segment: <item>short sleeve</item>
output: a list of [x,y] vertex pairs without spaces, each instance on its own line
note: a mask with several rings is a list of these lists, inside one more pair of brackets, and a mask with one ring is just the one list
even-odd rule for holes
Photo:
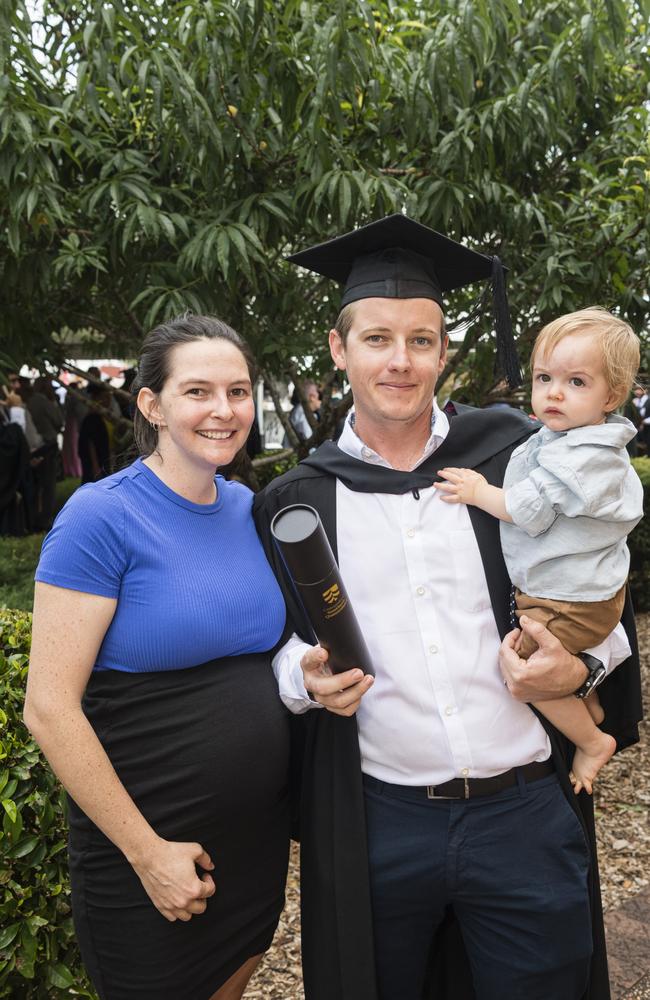
[[45,538],[35,576],[36,581],[64,588],[112,598],[118,597],[127,559],[124,540],[124,512],[121,500],[101,483],[85,485],[75,492],[58,515],[51,530]]

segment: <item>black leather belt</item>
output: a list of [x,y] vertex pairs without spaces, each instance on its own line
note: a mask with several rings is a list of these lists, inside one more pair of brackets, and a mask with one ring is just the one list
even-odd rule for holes
[[517,773],[525,782],[532,782],[548,776],[555,772],[554,762],[550,758],[542,762],[532,762],[488,778],[455,778],[436,786],[404,786],[381,782],[365,774],[364,781],[369,787],[385,786],[390,789],[403,792],[414,797],[425,797],[429,799],[467,799],[492,795],[517,785]]

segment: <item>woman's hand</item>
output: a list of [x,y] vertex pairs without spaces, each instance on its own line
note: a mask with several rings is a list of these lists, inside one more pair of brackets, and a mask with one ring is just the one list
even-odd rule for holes
[[196,872],[196,865],[208,870],[214,869],[214,863],[199,843],[173,842],[158,838],[149,854],[143,859],[132,864],[153,904],[168,921],[179,920],[188,921],[195,915],[203,913],[207,907],[206,899],[215,894],[216,888],[211,875],[205,874],[199,877]]

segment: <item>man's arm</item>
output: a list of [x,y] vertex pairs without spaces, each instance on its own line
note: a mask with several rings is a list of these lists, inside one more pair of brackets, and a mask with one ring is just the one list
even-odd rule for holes
[[[514,650],[521,629],[516,629],[506,635],[500,647],[500,665],[504,681],[513,697],[520,701],[530,703],[571,695],[584,683],[588,674],[587,668],[581,660],[567,651],[556,637],[542,625],[523,615],[520,622],[525,632],[538,644],[539,648],[528,660],[522,660]],[[630,655],[631,649],[621,624],[601,644],[586,651],[602,661],[608,675]]]

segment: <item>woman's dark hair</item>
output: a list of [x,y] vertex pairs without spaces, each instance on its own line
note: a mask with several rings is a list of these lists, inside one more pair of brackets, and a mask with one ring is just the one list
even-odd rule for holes
[[131,391],[135,405],[134,414],[134,438],[140,456],[150,456],[158,447],[158,429],[150,424],[135,403],[140,388],[147,387],[156,395],[160,393],[169,375],[171,351],[178,345],[203,339],[227,341],[238,349],[246,362],[251,382],[255,382],[255,363],[249,346],[230,326],[215,317],[186,314],[159,325],[149,332],[142,345],[136,376],[131,386]]

